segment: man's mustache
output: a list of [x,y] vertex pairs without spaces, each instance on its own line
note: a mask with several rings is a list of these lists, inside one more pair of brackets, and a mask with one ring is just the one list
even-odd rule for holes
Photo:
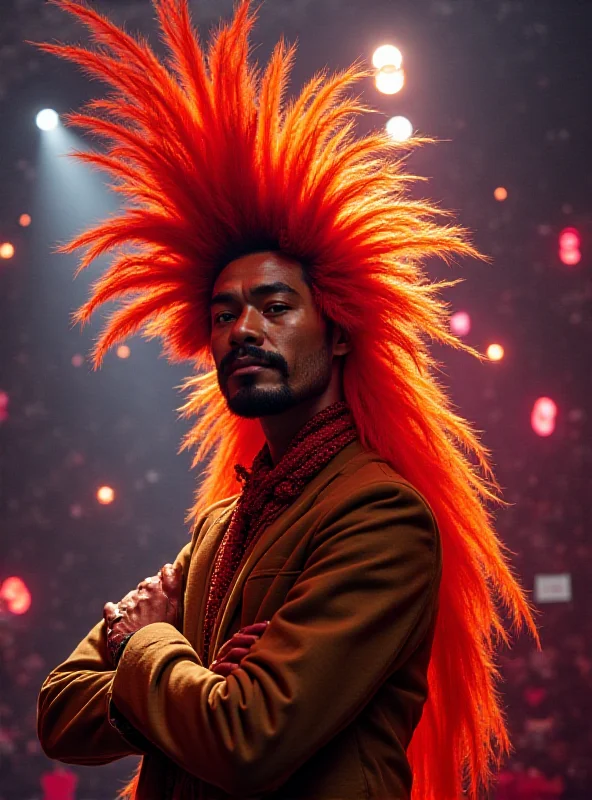
[[232,368],[238,359],[243,358],[252,358],[257,360],[264,366],[278,369],[284,377],[288,375],[288,366],[286,361],[280,354],[262,350],[252,345],[245,345],[234,351],[229,352],[221,361],[218,370],[220,375],[227,376],[228,371]]

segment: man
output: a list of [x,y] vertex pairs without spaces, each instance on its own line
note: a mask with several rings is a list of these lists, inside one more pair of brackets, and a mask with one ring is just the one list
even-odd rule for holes
[[[495,683],[495,643],[506,636],[495,602],[499,595],[515,624],[534,627],[528,605],[508,566],[482,501],[497,499],[486,452],[433,377],[425,335],[473,352],[449,334],[446,307],[420,269],[422,256],[475,254],[460,227],[436,225],[434,208],[406,196],[407,183],[386,133],[354,138],[350,117],[366,109],[343,92],[365,73],[354,67],[332,77],[316,76],[289,106],[282,99],[293,52],[280,42],[262,75],[249,64],[250,3],[240,2],[233,21],[216,33],[205,58],[191,26],[186,0],[153,0],[170,56],[166,63],[95,12],[69,0],[53,0],[85,21],[102,51],[42,44],[112,83],[116,94],[89,107],[98,114],[70,114],[70,121],[109,139],[108,154],[77,154],[116,177],[131,206],[61,249],[88,248],[80,268],[107,250],[131,243],[136,252],[119,255],[77,317],[84,322],[101,302],[132,295],[110,320],[94,351],[97,366],[108,347],[138,330],[162,337],[171,359],[190,359],[197,368],[183,413],[199,417],[185,444],[197,446],[196,461],[211,458],[194,507],[192,539],[175,560],[116,604],[106,603],[103,619],[45,681],[39,699],[39,735],[46,754],[67,763],[102,764],[131,754],[142,755],[141,769],[122,795],[139,799],[238,797],[409,800],[457,800],[463,787],[473,799],[510,747]],[[487,477],[480,477],[465,452],[472,453]]]

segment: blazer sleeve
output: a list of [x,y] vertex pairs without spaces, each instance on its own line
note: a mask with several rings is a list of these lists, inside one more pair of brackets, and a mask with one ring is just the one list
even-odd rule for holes
[[441,552],[436,522],[425,501],[409,485],[386,481],[355,488],[345,496],[327,499],[323,519],[313,536],[310,554],[302,572],[265,631],[236,670],[225,679],[205,668],[188,640],[164,622],[143,627],[128,641],[111,688],[113,699],[126,718],[180,766],[192,774],[233,794],[243,796],[276,790],[300,766],[356,717],[384,681],[407,660],[428,632],[437,607],[437,594],[441,570]]
[[[154,747],[141,733],[131,727],[117,729],[109,720],[109,694],[115,673],[108,655],[106,637],[105,623],[102,619],[79,644],[69,657],[52,671],[41,686],[37,707],[37,734],[43,750],[48,757],[70,764],[89,765],[101,765],[132,755],[143,755]],[[195,537],[177,555],[175,564],[181,564],[186,576]]]

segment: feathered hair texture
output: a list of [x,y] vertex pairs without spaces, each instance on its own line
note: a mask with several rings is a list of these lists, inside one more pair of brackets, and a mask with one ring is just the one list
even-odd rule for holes
[[[106,152],[73,152],[74,157],[106,172],[116,180],[112,188],[126,199],[124,211],[77,236],[57,252],[68,253],[85,248],[77,274],[99,256],[112,251],[117,256],[74,319],[84,324],[102,302],[120,300],[95,345],[95,367],[109,348],[140,330],[148,337],[160,336],[171,360],[192,360],[196,374],[185,383],[191,395],[180,411],[198,418],[182,446],[196,448],[194,465],[210,458],[192,516],[217,500],[237,493],[233,464],[250,462],[265,440],[258,422],[233,416],[220,393],[209,347],[209,299],[215,278],[227,261],[252,251],[277,250],[304,263],[322,313],[349,332],[354,345],[344,365],[344,391],[364,447],[377,452],[424,495],[438,519],[444,556],[439,613],[429,672],[429,698],[408,750],[416,800],[457,800],[463,787],[473,799],[489,784],[511,748],[497,688],[496,647],[510,640],[502,618],[518,631],[526,624],[538,641],[532,610],[508,563],[508,551],[495,534],[487,502],[502,503],[488,457],[471,425],[454,412],[451,402],[433,374],[437,365],[428,352],[427,339],[479,354],[449,333],[449,307],[438,294],[458,281],[429,282],[421,266],[426,257],[479,256],[462,228],[438,219],[448,216],[427,202],[410,199],[408,185],[419,178],[403,173],[401,156],[421,140],[398,146],[382,131],[359,137],[353,132],[357,115],[370,110],[346,92],[369,73],[356,64],[335,74],[317,73],[293,101],[283,99],[295,49],[279,41],[264,71],[250,64],[249,35],[256,19],[249,0],[238,2],[233,21],[219,28],[204,50],[190,21],[187,0],[153,0],[168,56],[162,62],[142,38],[132,37],[97,12],[74,0],[51,0],[87,25],[96,48],[40,43],[41,49],[71,60],[112,87],[113,93],[67,116],[67,122],[106,139]],[[120,796],[135,797],[137,774]],[[131,244],[133,252],[116,252]]]

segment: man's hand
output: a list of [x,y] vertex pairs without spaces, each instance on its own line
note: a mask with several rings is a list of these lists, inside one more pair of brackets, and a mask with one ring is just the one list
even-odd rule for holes
[[269,621],[265,621],[242,628],[238,631],[219,648],[217,655],[217,659],[210,665],[209,669],[219,675],[226,676],[239,667],[241,661],[248,653],[253,644],[257,641],[267,628]]
[[167,622],[181,630],[182,584],[182,569],[180,565],[176,570],[170,564],[166,564],[159,572],[157,576],[150,577],[141,582],[136,589],[130,592],[117,604],[109,602],[105,604],[103,614],[107,627],[107,636],[110,646],[120,641],[127,633],[134,633],[143,627],[155,622]]

